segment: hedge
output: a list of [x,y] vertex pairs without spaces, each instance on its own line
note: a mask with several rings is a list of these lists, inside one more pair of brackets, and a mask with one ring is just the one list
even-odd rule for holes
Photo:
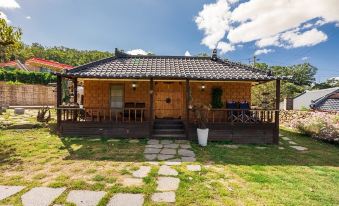
[[1,68],[0,69],[0,81],[8,81],[25,83],[34,84],[40,84],[47,85],[48,83],[52,83],[56,82],[56,76],[53,75],[49,73],[35,72],[30,72],[19,70],[8,70]]

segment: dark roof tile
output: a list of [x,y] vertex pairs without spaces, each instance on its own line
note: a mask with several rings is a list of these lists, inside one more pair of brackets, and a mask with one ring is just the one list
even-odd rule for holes
[[187,78],[191,79],[212,80],[273,80],[278,78],[276,77],[249,66],[229,61],[225,61],[218,59],[215,61],[208,57],[197,57],[175,56],[134,56],[119,52],[116,56],[94,62],[69,70],[65,75],[79,77],[104,78],[174,78],[183,79]]

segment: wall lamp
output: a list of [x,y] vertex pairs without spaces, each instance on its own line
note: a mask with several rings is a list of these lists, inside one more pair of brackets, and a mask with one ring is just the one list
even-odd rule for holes
[[203,84],[201,86],[201,90],[202,92],[205,91],[206,86]]
[[137,85],[134,81],[132,84],[132,88],[134,92],[136,89]]

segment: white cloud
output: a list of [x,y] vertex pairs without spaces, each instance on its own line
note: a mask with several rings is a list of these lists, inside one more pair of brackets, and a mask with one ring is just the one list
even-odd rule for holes
[[258,49],[260,50],[256,50],[254,54],[255,55],[267,54],[268,53],[274,52],[274,50],[270,49]]
[[281,35],[281,39],[287,42],[287,45],[284,45],[284,47],[289,48],[294,48],[308,46],[313,46],[319,43],[327,40],[327,35],[321,31],[318,30],[314,28],[314,29],[306,31],[302,33],[301,33],[297,31],[290,31],[286,32]]
[[299,27],[302,24],[314,18],[322,18],[327,23],[337,21],[339,21],[339,2],[335,0],[322,0],[320,4],[318,0],[297,0],[299,1],[281,0],[270,1],[264,0],[252,0],[241,4],[232,11],[232,21],[240,23],[240,25],[229,31],[227,38],[233,43],[248,42],[276,35],[291,29]]
[[190,52],[188,51],[186,51],[184,55],[185,56],[191,56]]
[[306,61],[310,58],[306,56],[304,57],[302,57],[301,60]]
[[7,16],[7,15],[0,11],[0,19],[4,19],[7,23],[10,23],[10,21]]
[[279,36],[277,35],[278,36],[273,36],[265,38],[259,40],[255,43],[257,47],[261,48],[269,46],[278,46],[280,45],[279,40]]
[[20,6],[17,2],[16,0],[0,0],[0,8],[11,9],[21,8],[20,7]]
[[272,1],[262,0],[248,0],[237,5],[231,5],[230,1],[224,0],[217,0],[216,3],[206,4],[195,19],[195,21],[199,29],[204,31],[204,36],[201,43],[212,49],[216,47],[220,41],[227,42],[231,45],[235,46],[242,43],[255,42],[257,47],[262,48],[269,46],[275,46],[289,48],[308,46],[312,46],[327,40],[327,35],[316,28],[329,23],[334,23],[339,26],[339,0],[322,0],[320,3],[319,0],[276,0]]
[[218,47],[216,48],[221,50],[221,54],[222,54],[226,53],[230,51],[234,51],[235,49],[236,48],[232,45],[228,43],[224,42],[219,42],[217,46]]
[[26,16],[25,18],[29,20],[31,19],[31,16]]
[[210,4],[204,4],[202,12],[201,10],[195,20],[199,30],[203,30],[205,35],[201,43],[207,46],[211,49],[215,48],[220,40],[225,36],[226,32],[230,30],[229,24],[231,13],[230,9],[230,5],[227,0],[217,0],[217,2]]
[[125,53],[132,55],[146,55],[149,53],[141,49],[135,49],[133,50],[128,51]]
[[339,23],[336,23],[335,26],[339,28]]

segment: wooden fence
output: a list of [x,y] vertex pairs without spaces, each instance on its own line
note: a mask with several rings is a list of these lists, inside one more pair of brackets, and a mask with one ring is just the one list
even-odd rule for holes
[[56,96],[55,87],[49,86],[40,85],[22,84],[16,85],[8,84],[5,82],[0,82],[0,106],[54,106],[56,103]]

